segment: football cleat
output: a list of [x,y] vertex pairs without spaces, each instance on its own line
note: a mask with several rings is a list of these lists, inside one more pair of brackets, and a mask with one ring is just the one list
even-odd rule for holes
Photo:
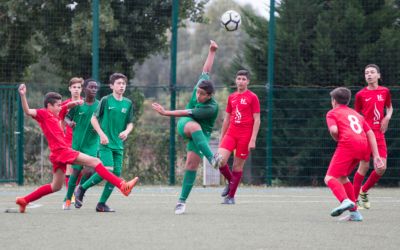
[[26,207],[28,204],[24,198],[22,197],[17,197],[16,199],[16,203],[19,207],[19,212],[21,213],[25,213]]
[[175,208],[175,215],[180,215],[185,213],[186,205],[184,202],[178,202]]
[[124,181],[122,181],[121,187],[120,189],[122,193],[126,196],[128,196],[131,192],[131,191],[138,181],[139,179],[140,178],[136,177],[135,178],[128,182]]
[[342,201],[341,205],[337,207],[331,211],[331,216],[335,217],[341,215],[344,211],[349,210],[355,207],[355,203],[348,199],[346,199]]
[[96,207],[96,212],[115,212],[115,210],[111,208],[107,205],[105,203],[99,202]]
[[370,204],[368,196],[368,193],[366,193],[361,191],[359,195],[361,199],[361,206],[366,209],[370,209]]

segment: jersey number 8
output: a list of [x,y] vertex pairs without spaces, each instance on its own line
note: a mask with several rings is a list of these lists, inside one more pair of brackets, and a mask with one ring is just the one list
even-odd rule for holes
[[348,119],[350,122],[350,126],[353,131],[357,134],[361,134],[362,130],[362,128],[359,121],[357,117],[353,115],[348,115]]

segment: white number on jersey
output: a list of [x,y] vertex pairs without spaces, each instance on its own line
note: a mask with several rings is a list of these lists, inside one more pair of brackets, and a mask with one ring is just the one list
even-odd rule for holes
[[362,130],[362,126],[361,126],[360,122],[356,116],[352,115],[348,115],[348,119],[350,122],[350,126],[353,131],[357,134],[361,134]]

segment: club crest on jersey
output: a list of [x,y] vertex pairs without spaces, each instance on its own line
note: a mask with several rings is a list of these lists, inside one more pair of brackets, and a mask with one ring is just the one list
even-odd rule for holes
[[240,104],[245,105],[247,105],[247,100],[245,98],[241,98],[240,103]]
[[122,108],[121,111],[122,113],[126,113],[127,112],[127,108]]
[[384,100],[381,94],[380,94],[378,95],[377,96],[377,100],[380,101],[384,101]]

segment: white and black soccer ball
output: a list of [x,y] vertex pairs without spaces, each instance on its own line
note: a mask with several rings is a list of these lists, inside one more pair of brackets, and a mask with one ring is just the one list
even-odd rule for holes
[[222,14],[220,21],[221,19],[221,25],[228,31],[236,31],[239,27],[241,23],[241,17],[239,13],[233,10],[229,10]]

